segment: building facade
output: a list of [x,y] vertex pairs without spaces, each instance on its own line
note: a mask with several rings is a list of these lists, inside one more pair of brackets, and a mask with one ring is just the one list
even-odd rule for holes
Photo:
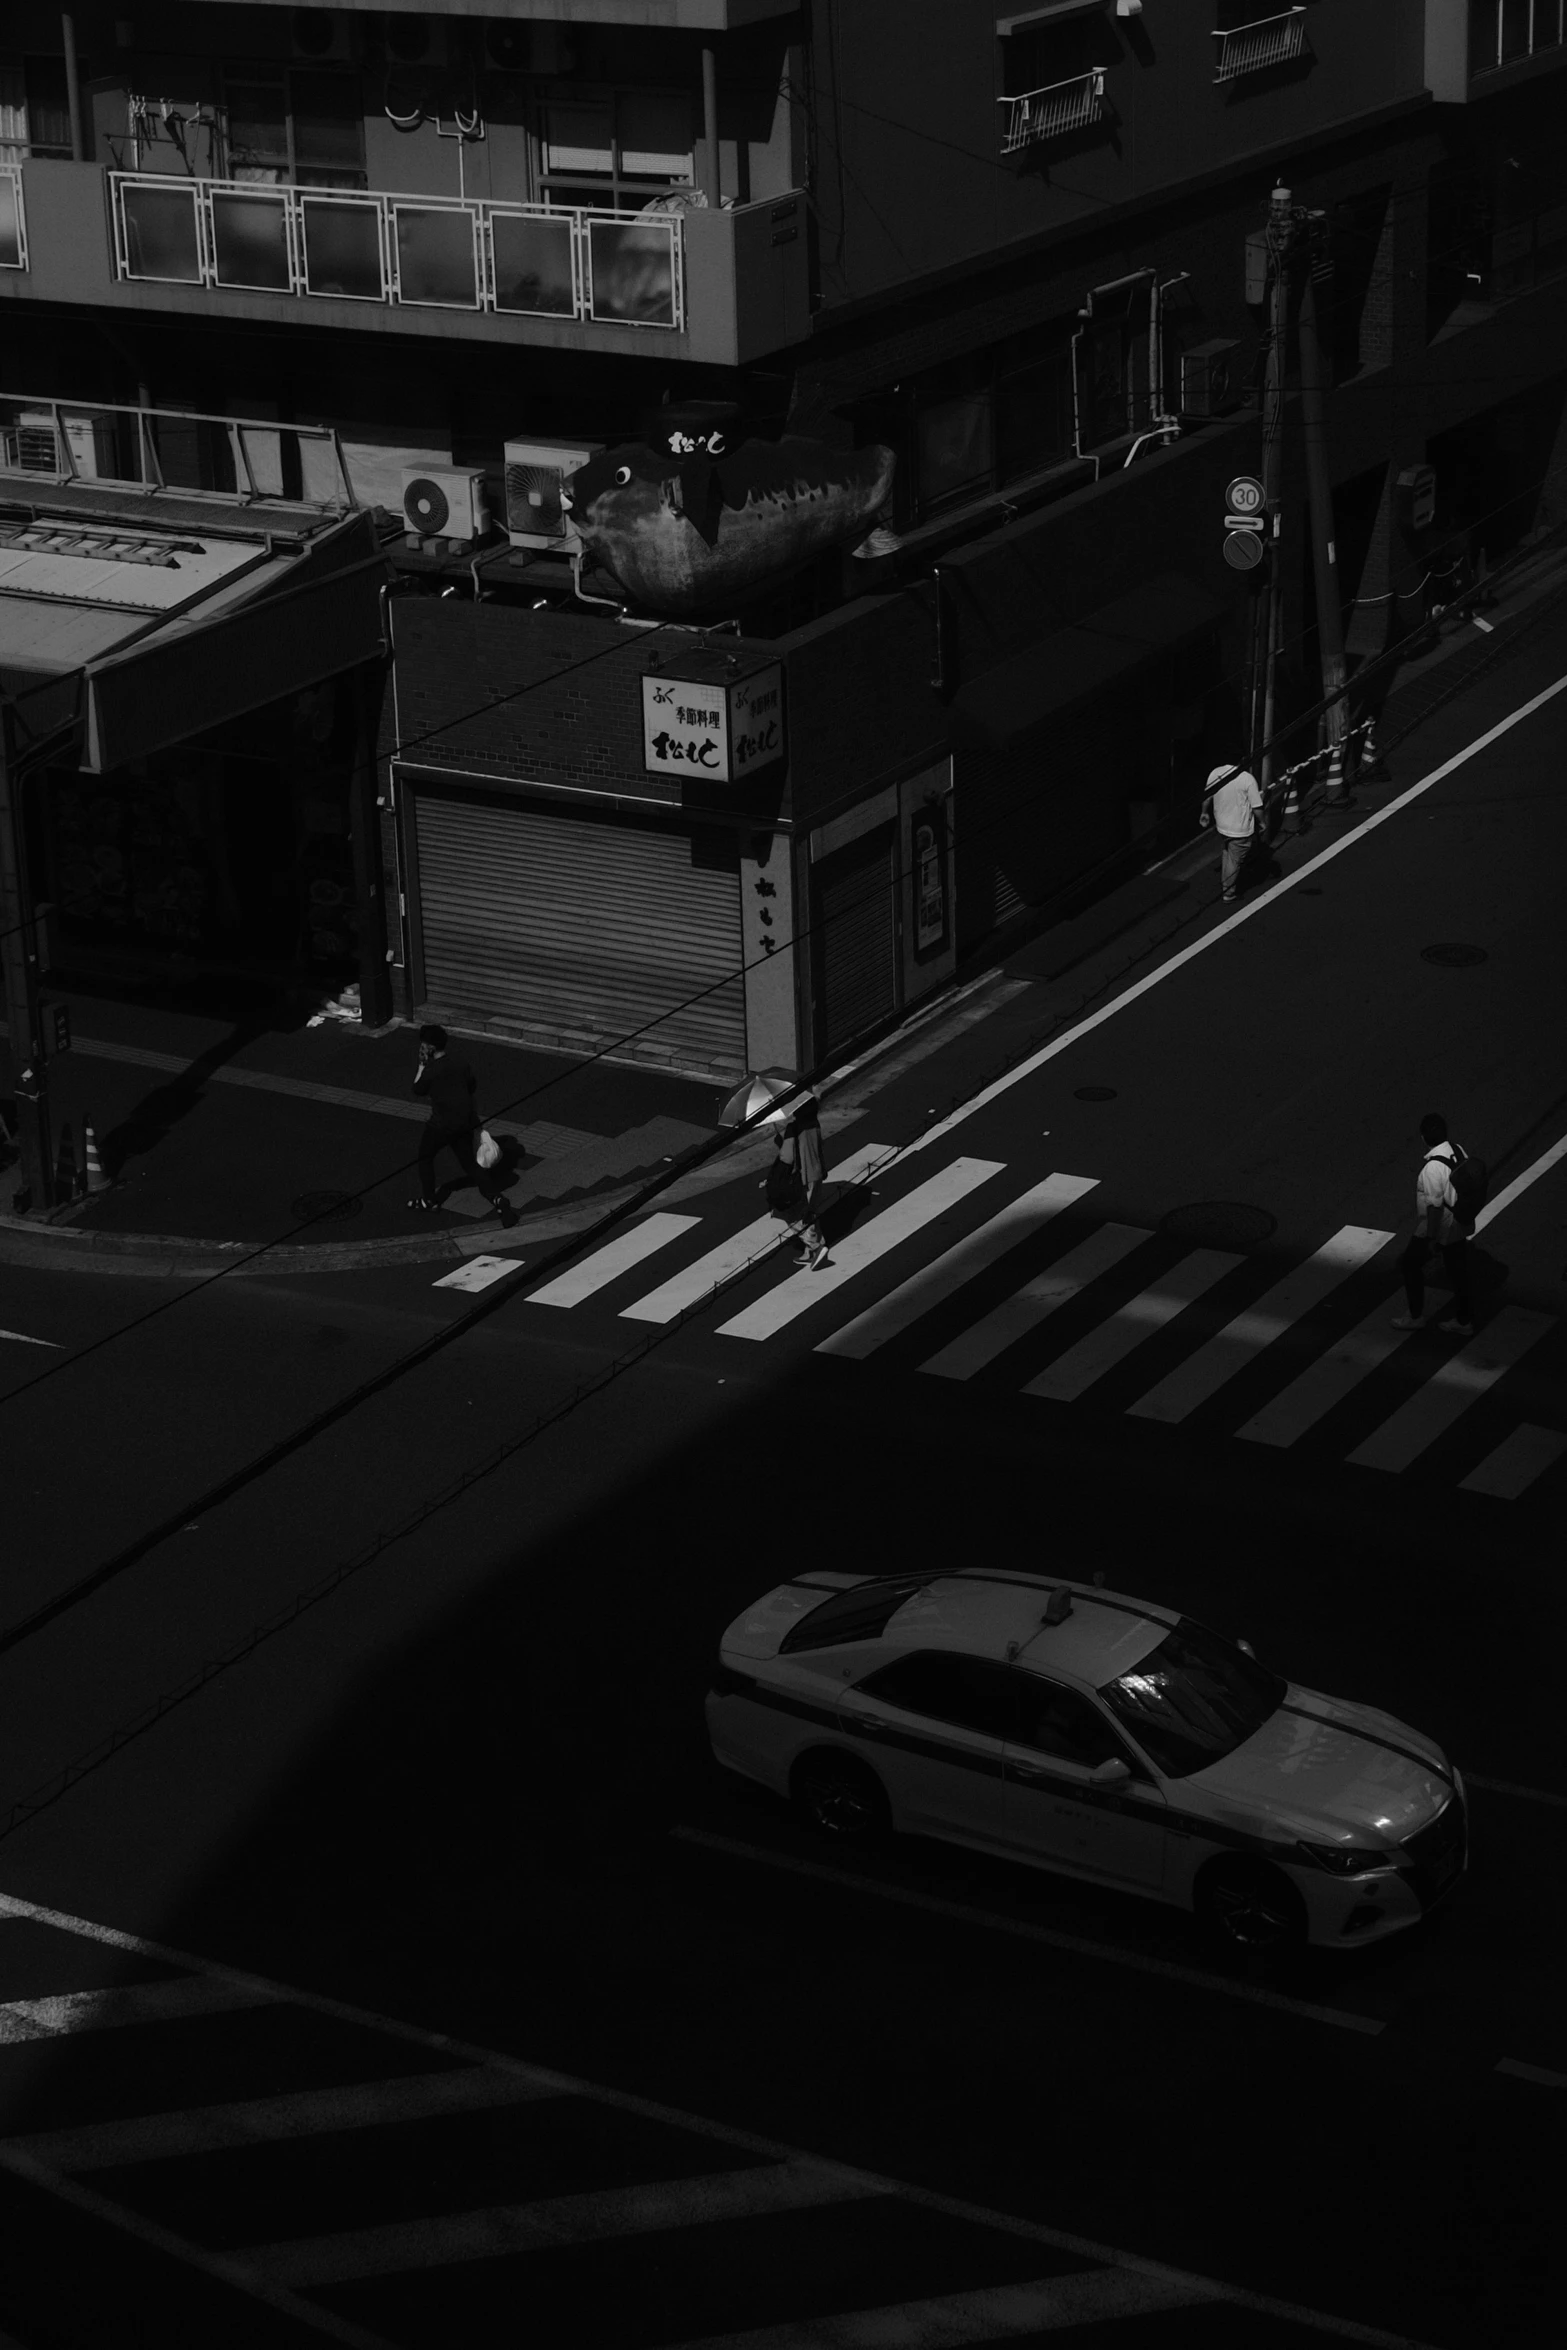
[[[1556,131],[1567,58],[1561,0],[1054,0],[450,0],[420,9],[151,1],[131,19],[82,0],[70,17],[14,0],[0,44],[0,380],[12,471],[57,479],[67,452],[37,424],[39,398],[202,412],[208,422],[159,427],[164,470],[199,495],[240,495],[224,416],[271,431],[276,495],[313,496],[326,433],[383,547],[390,583],[375,784],[387,921],[353,921],[367,1003],[705,1071],[837,1057],[946,982],[961,959],[1167,852],[1191,831],[1207,766],[1243,748],[1259,580],[1224,561],[1225,485],[1262,465],[1257,398],[1270,328],[1256,241],[1277,183],[1317,218],[1334,534],[1352,665],[1401,640],[1456,578],[1563,519],[1567,366],[1567,150]],[[678,623],[570,554],[558,483],[589,452],[647,441],[650,414],[716,402],[755,438],[895,454],[892,493],[874,531]],[[1289,386],[1280,491],[1283,711],[1311,704],[1321,682],[1299,410]],[[724,724],[776,678],[778,741],[766,761],[722,781],[650,750],[649,696]],[[1435,500],[1411,505],[1409,479],[1430,467]],[[69,462],[101,462],[82,425]]]

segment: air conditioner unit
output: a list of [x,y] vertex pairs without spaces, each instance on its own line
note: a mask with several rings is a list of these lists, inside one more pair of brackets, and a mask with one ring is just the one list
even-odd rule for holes
[[[84,414],[62,416],[63,437],[68,444],[75,476],[83,480],[116,476],[113,419]],[[13,447],[17,470],[64,475],[70,470],[56,435],[52,412],[21,410],[17,417],[13,434],[7,434],[8,454]]]
[[1239,365],[1240,343],[1233,338],[1216,338],[1183,351],[1180,358],[1180,409],[1184,415],[1195,418],[1212,418],[1228,412],[1238,404],[1244,391]]
[[504,472],[506,527],[513,546],[573,554],[581,553],[580,539],[569,515],[562,510],[560,495],[562,481],[600,451],[603,443],[508,440],[504,446]]
[[503,71],[530,73],[543,76],[568,74],[575,69],[576,51],[571,25],[557,22],[490,20],[485,32],[485,55],[489,64]]
[[483,471],[463,472],[422,468],[405,468],[401,476],[403,517],[409,537],[435,537],[471,543],[489,535],[490,521]]
[[352,57],[350,19],[343,10],[301,7],[290,11],[290,53],[297,61],[319,64],[348,64]]
[[420,14],[387,12],[384,18],[382,37],[387,59],[396,65],[435,67],[444,66],[447,61],[447,28],[443,21]]

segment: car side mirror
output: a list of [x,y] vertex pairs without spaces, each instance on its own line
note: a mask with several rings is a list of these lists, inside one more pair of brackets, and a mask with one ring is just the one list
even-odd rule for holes
[[1239,1651],[1255,1662],[1256,1653],[1250,1642],[1244,1639],[1237,1639],[1236,1644]]
[[1093,1767],[1089,1774],[1090,1784],[1096,1787],[1109,1788],[1127,1783],[1131,1776],[1130,1767],[1123,1758],[1111,1757]]

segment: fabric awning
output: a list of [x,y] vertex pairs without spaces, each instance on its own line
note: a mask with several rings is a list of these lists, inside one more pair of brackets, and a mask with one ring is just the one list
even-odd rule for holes
[[1185,575],[1173,572],[1158,576],[960,687],[948,713],[955,742],[1003,748],[1068,708],[1094,697],[1145,663],[1216,624],[1227,607]]
[[45,710],[68,691],[82,719],[81,766],[98,774],[192,737],[382,654],[380,588],[388,573],[369,515],[355,514],[329,525],[291,554],[257,543],[175,611],[116,608],[74,600],[57,585],[51,594],[0,591],[0,680],[34,727],[41,728]]

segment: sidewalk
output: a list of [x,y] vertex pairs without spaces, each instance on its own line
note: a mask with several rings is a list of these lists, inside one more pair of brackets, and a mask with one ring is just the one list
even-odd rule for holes
[[[78,1165],[90,1118],[110,1187],[46,1219],[8,1214],[14,1173],[0,1167],[0,1262],[193,1276],[224,1269],[290,1274],[465,1259],[569,1238],[671,1171],[659,1202],[672,1207],[763,1169],[772,1147],[766,1134],[748,1138],[687,1169],[673,1163],[715,1137],[724,1088],[606,1060],[585,1065],[483,1036],[459,1039],[478,1079],[480,1112],[499,1140],[518,1224],[507,1231],[444,1159],[442,1211],[433,1218],[409,1211],[423,1108],[411,1093],[417,1038],[406,1025],[372,1032],[337,1020],[307,1027],[301,1006],[278,999],[225,1019],[107,993],[67,995],[74,1045],[51,1063],[51,1110],[57,1146],[68,1132]],[[975,975],[820,1085],[826,1133],[839,1134],[908,1068],[928,1061],[932,1104],[981,1085],[1029,1046],[1221,919],[1213,841],[1204,836],[1074,915],[1017,941],[998,936]],[[1385,781],[1357,783],[1356,810],[1369,814],[1422,770],[1421,724],[1560,595],[1565,559],[1557,552],[1486,614],[1487,631],[1460,620],[1398,677],[1381,716],[1387,742],[1416,734]],[[1273,869],[1285,873],[1323,845],[1320,818],[1302,838],[1277,841]],[[8,1034],[0,1024],[0,1094],[12,1090]]]

